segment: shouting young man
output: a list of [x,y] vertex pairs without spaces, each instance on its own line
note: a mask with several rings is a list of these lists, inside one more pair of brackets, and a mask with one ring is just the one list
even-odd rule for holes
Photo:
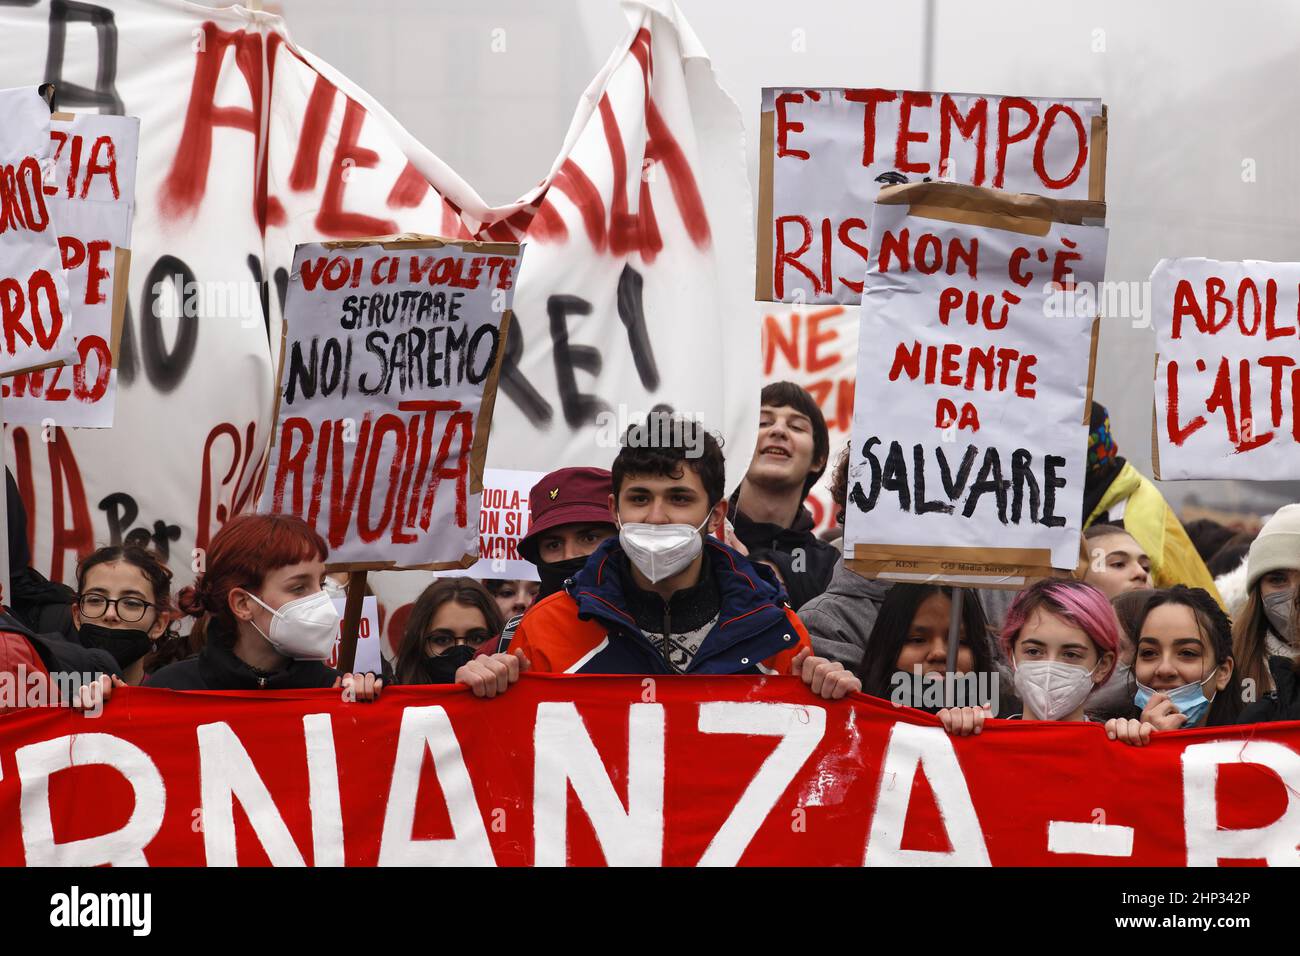
[[815,535],[813,517],[804,504],[808,494],[826,470],[829,452],[828,430],[818,404],[806,390],[788,381],[766,385],[762,390],[758,440],[750,468],[730,502],[730,516],[736,535],[755,560],[770,560],[781,570],[792,607],[797,608],[826,590],[840,558],[839,550]]
[[[552,673],[611,674],[797,674],[818,694],[829,699],[860,689],[860,682],[839,663],[813,657],[807,631],[786,605],[773,574],[711,536],[725,519],[724,462],[718,442],[697,423],[675,419],[671,429],[631,426],[613,466],[609,510],[619,529],[618,536],[602,543],[564,589],[537,603],[520,622],[509,653],[477,657],[457,671],[457,680],[481,697],[504,691],[524,669]],[[633,436],[672,435],[671,444],[645,444]]]

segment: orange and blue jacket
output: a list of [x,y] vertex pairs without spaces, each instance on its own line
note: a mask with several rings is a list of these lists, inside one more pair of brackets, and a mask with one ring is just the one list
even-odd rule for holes
[[[518,626],[509,650],[520,650],[529,658],[533,671],[545,673],[620,674],[675,674],[660,650],[637,625],[625,605],[624,590],[633,586],[629,562],[615,537],[605,541],[564,588],[530,608]],[[793,657],[800,649],[811,646],[807,630],[785,603],[785,593],[769,570],[714,539],[707,538],[703,553],[719,590],[720,612],[713,629],[706,635],[685,671],[691,674],[789,674]]]

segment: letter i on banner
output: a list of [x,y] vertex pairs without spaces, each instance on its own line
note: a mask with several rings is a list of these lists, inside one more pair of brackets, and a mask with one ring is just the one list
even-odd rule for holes
[[466,568],[479,559],[479,518],[485,457],[521,251],[519,244],[464,241],[409,235],[398,237],[300,245],[296,249],[285,308],[276,414],[268,474],[259,499],[262,511],[299,515],[329,543],[329,570],[352,571],[339,666],[352,664],[367,571]]

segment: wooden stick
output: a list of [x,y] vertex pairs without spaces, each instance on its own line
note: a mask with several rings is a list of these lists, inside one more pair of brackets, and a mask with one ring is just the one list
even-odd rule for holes
[[964,592],[963,588],[954,586],[952,590],[948,636],[947,657],[945,700],[945,706],[950,707],[956,706],[955,696],[955,679],[960,642],[960,633]]
[[349,583],[341,629],[341,639],[337,669],[344,674],[350,673],[354,668],[359,627],[367,583],[367,570],[350,572]]

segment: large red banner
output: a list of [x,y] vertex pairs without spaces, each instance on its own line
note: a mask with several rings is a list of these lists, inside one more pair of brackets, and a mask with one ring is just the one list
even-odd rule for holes
[[979,737],[951,738],[926,714],[860,695],[832,703],[815,697],[793,677],[620,678],[529,675],[502,697],[481,701],[459,686],[389,688],[375,704],[345,703],[336,691],[184,693],[130,688],[119,690],[97,719],[55,708],[14,711],[0,718],[0,865],[455,865],[1196,865],[1300,862],[1300,728],[1295,723],[1168,733],[1141,750],[1108,740],[1100,726],[993,721]]

